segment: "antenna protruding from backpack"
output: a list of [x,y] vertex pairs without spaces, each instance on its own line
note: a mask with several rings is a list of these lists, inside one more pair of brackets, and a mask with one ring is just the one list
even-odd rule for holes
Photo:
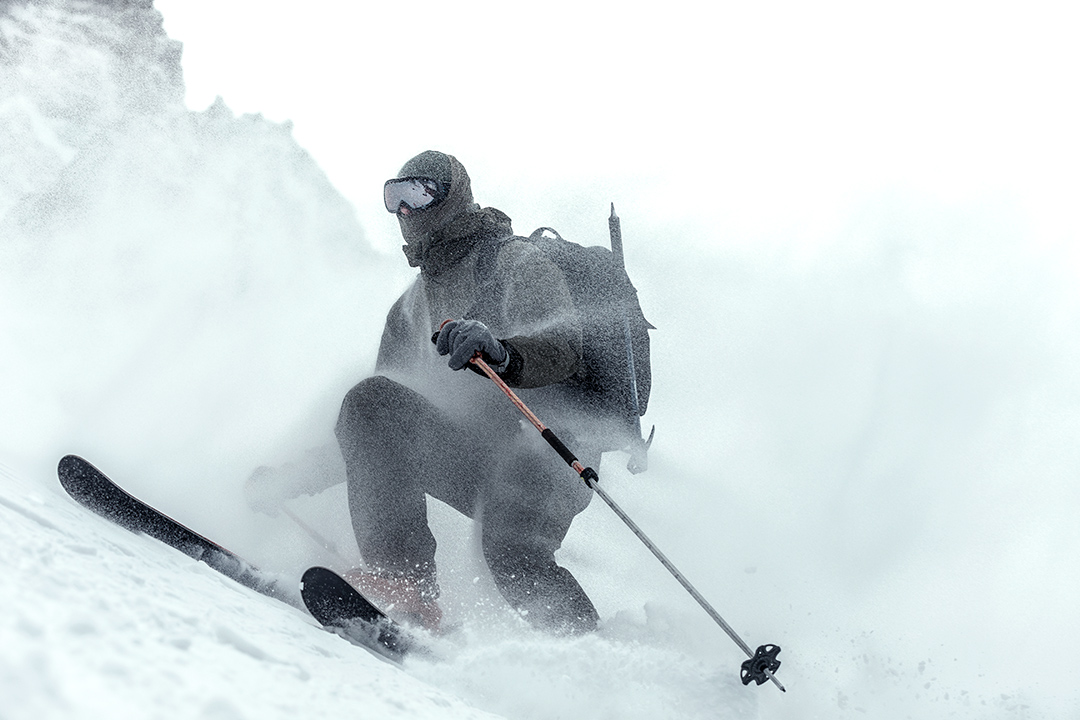
[[616,262],[617,267],[625,271],[624,255],[622,241],[620,220],[615,211],[614,203],[612,201],[609,222],[609,233],[611,241],[611,250]]
[[[633,348],[631,325],[625,305],[622,309],[626,355],[627,381],[629,385],[631,411],[633,418],[633,435],[629,449],[630,456],[626,467],[633,474],[638,474],[648,469],[647,453],[655,432],[655,425],[647,440],[643,438],[640,419],[641,408],[637,384],[637,376]],[[615,278],[617,283],[621,283],[626,275],[620,220],[612,202],[609,220],[609,231],[612,255],[615,261],[616,272],[620,277]]]

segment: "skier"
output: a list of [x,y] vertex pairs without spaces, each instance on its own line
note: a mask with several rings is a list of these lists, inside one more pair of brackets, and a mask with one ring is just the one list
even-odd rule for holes
[[345,396],[335,430],[346,468],[350,513],[364,567],[344,574],[364,594],[435,629],[441,620],[435,562],[436,543],[427,523],[425,494],[434,496],[480,523],[483,555],[503,597],[533,625],[559,634],[594,630],[599,615],[575,577],[554,558],[575,516],[587,507],[592,493],[539,438],[521,427],[518,412],[488,379],[463,371],[477,353],[572,443],[584,463],[597,465],[604,447],[603,426],[584,398],[565,383],[580,369],[582,332],[564,276],[555,264],[533,245],[513,235],[510,219],[499,210],[475,205],[467,171],[454,156],[427,150],[408,161],[384,187],[386,209],[397,216],[404,241],[403,252],[420,275],[391,308],[384,327],[374,375],[360,382]]

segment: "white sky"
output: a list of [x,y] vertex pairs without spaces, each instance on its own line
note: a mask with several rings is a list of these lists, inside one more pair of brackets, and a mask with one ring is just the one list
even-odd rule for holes
[[400,242],[380,203],[380,185],[415,153],[432,147],[454,153],[471,170],[478,201],[504,208],[517,220],[514,204],[538,203],[536,224],[548,224],[552,206],[615,199],[655,218],[703,215],[730,234],[826,233],[852,203],[884,189],[912,191],[951,203],[996,197],[1024,205],[1043,240],[1076,242],[1075,200],[1080,194],[1080,42],[1080,11],[1067,2],[784,2],[712,4],[674,0],[661,3],[546,2],[513,9],[507,2],[348,2],[316,0],[303,4],[249,0],[157,0],[170,36],[183,42],[188,105],[202,110],[219,94],[235,112],[260,112],[274,121],[293,120],[294,133],[354,205],[374,245],[391,249]]

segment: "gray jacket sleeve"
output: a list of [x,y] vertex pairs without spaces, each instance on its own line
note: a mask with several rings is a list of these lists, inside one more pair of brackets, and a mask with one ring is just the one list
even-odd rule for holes
[[417,290],[415,284],[396,300],[388,313],[381,337],[376,363],[376,374],[391,372],[404,373],[408,374],[416,371],[419,364],[416,348],[416,333],[424,334],[415,327],[415,319],[411,318],[407,307],[411,304],[410,300]]
[[499,255],[496,269],[503,289],[502,314],[507,321],[508,337],[503,338],[510,350],[511,361],[502,378],[512,387],[531,388],[562,382],[578,371],[582,353],[582,337],[580,323],[565,278],[560,270],[541,250],[523,241],[515,241],[504,246]]

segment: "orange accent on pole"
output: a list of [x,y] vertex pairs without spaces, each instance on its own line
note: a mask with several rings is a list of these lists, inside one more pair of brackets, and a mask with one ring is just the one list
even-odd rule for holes
[[[526,417],[537,430],[543,433],[547,428],[539,419],[520,399],[513,391],[481,357],[478,352],[474,357],[469,361],[476,366],[500,388],[515,405]],[[580,472],[583,468],[574,468]]]

